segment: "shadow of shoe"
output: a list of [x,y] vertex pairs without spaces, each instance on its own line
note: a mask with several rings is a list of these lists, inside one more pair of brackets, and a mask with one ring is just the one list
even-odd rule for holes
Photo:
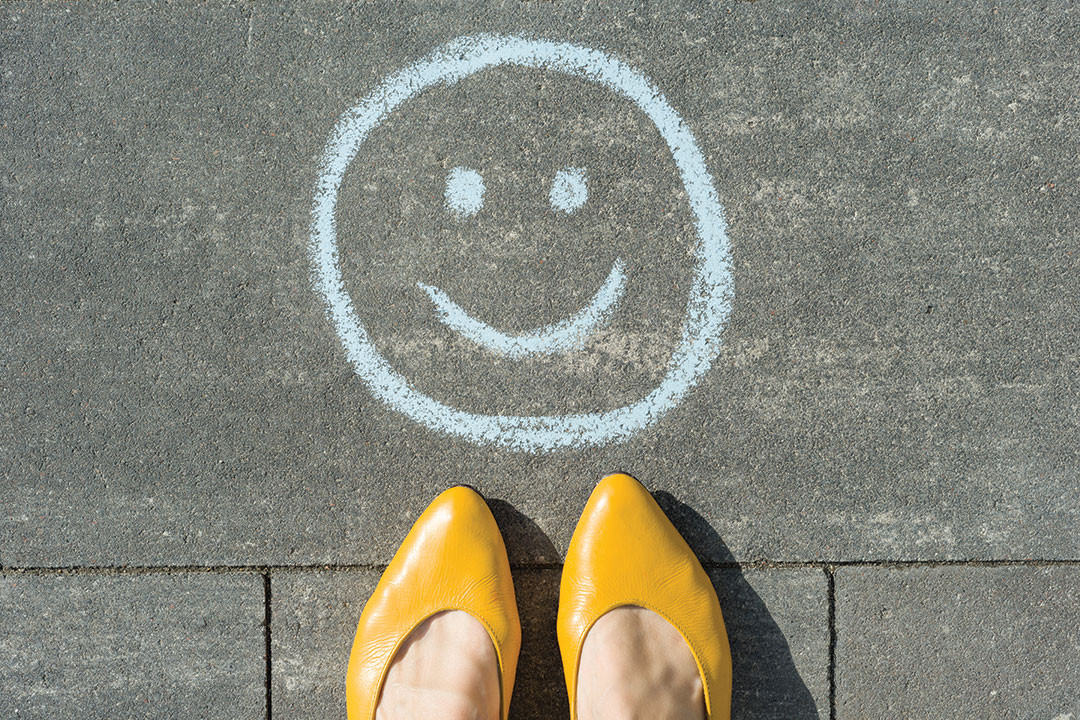
[[509,561],[513,567],[521,566],[552,565],[560,563],[561,559],[559,552],[544,531],[531,519],[523,514],[506,501],[500,499],[486,498],[489,507],[501,531],[507,550]]
[[[787,639],[758,594],[737,567],[707,569],[718,595],[724,616],[733,658],[733,688],[732,719],[741,720],[782,718],[789,720],[819,719],[821,715],[813,697],[796,668]],[[724,563],[735,563],[734,558],[716,530],[691,507],[677,500],[668,491],[653,492],[654,498],[699,557],[715,558]]]

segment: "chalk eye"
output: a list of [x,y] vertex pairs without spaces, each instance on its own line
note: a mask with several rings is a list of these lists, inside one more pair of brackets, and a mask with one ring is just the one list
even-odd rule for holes
[[459,166],[453,168],[448,175],[445,191],[445,197],[448,208],[459,217],[468,217],[476,214],[482,208],[485,188],[482,176],[474,170]]
[[588,193],[586,184],[585,169],[568,167],[556,172],[549,196],[553,209],[568,213],[572,213],[581,207],[586,202]]

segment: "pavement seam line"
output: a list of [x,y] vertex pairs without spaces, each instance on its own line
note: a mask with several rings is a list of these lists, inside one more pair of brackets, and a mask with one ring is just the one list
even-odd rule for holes
[[265,714],[266,720],[272,720],[272,635],[272,606],[271,583],[271,575],[268,570],[262,574],[264,589],[264,627],[265,649]]
[[828,691],[829,713],[830,720],[836,720],[836,676],[837,672],[836,655],[836,641],[837,637],[836,620],[836,598],[835,567],[831,566],[825,568],[827,578],[828,596],[828,631],[829,635],[828,646]]
[[[236,573],[252,573],[266,575],[272,572],[353,571],[384,571],[387,564],[299,564],[294,565],[100,565],[40,566],[6,566],[0,569],[4,573],[107,574],[123,575],[183,573],[231,574]],[[1025,559],[1021,560],[1003,559],[966,560],[886,560],[864,561],[776,561],[758,560],[743,562],[703,562],[702,567],[707,570],[735,569],[748,570],[818,569],[831,572],[839,568],[884,568],[889,569],[955,567],[1069,567],[1080,566],[1080,559]],[[538,563],[534,564],[511,564],[511,570],[524,572],[562,569],[563,563]]]

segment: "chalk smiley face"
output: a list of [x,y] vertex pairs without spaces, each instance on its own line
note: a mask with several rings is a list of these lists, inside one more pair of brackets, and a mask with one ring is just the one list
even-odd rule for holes
[[[315,285],[326,301],[330,317],[354,369],[374,395],[398,411],[431,428],[477,442],[533,452],[600,444],[626,438],[657,420],[683,398],[708,370],[728,315],[733,293],[729,250],[723,214],[703,158],[688,128],[657,88],[631,67],[601,52],[572,44],[499,36],[471,36],[453,41],[428,57],[385,79],[372,93],[341,117],[327,147],[317,180],[311,234]],[[633,102],[655,126],[670,152],[687,198],[697,235],[694,270],[680,336],[661,382],[641,399],[611,410],[559,415],[495,415],[460,410],[417,391],[377,350],[346,292],[338,257],[335,210],[344,172],[371,131],[402,103],[435,84],[451,85],[474,73],[504,64],[561,73],[597,83]],[[468,315],[437,287],[420,283],[443,322],[454,330],[509,357],[564,351],[604,320],[621,294],[627,278],[618,258],[592,300],[581,311],[560,323],[517,335],[504,334]],[[482,204],[483,182],[477,171],[462,167],[448,177],[447,205],[466,218]],[[581,206],[588,192],[582,168],[563,168],[552,181],[550,198],[553,208],[568,213]]]

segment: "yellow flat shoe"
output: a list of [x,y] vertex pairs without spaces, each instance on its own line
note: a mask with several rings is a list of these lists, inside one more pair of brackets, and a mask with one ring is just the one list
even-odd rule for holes
[[348,665],[346,684],[348,720],[373,720],[387,671],[398,649],[418,626],[437,613],[451,609],[467,612],[486,628],[496,652],[501,687],[500,718],[506,720],[515,676],[521,637],[520,625],[509,564],[500,531],[484,499],[472,489],[458,485],[440,494],[417,520],[390,563],[361,614]]
[[604,478],[593,491],[576,528],[567,553],[561,581],[557,628],[569,700],[571,720],[576,718],[576,686],[581,652],[587,633],[601,616],[617,607],[636,606],[651,610],[669,622],[682,636],[695,659],[702,680],[707,718],[718,720],[730,720],[732,674],[730,650],[719,603],[713,587],[700,562],[647,490],[629,475],[617,474]]

